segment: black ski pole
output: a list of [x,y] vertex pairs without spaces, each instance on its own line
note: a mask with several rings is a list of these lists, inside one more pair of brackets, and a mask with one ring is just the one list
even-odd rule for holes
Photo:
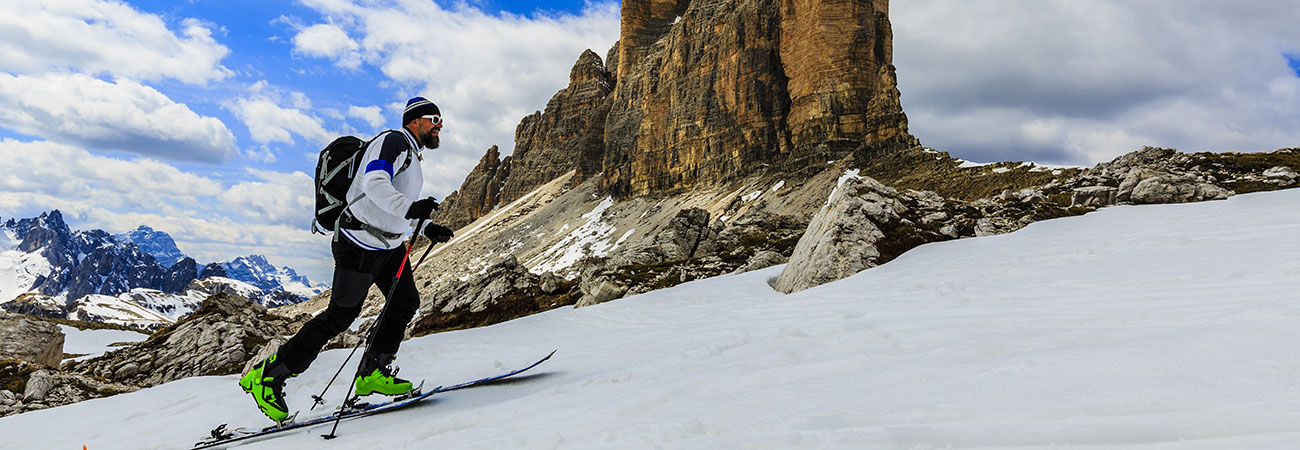
[[[416,238],[418,237],[425,219],[420,219],[410,240],[406,244],[406,249],[401,263],[397,272],[394,277],[393,283],[385,297],[385,305],[368,332],[364,342],[367,352],[388,309],[387,301],[394,295],[396,288],[400,281]],[[330,433],[321,436],[328,440],[337,437],[335,432],[343,414],[343,410],[342,406],[338,412]],[[353,401],[354,384],[349,383],[349,390],[343,404],[344,407]],[[347,359],[334,376],[337,377],[346,366]],[[353,355],[357,348],[361,347],[360,342],[352,351]],[[321,397],[316,401],[323,402]],[[349,361],[352,354],[348,356]],[[328,390],[329,384],[325,388]],[[333,378],[330,383],[333,384]]]

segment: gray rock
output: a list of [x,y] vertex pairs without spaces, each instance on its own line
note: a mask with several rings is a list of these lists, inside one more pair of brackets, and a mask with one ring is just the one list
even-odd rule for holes
[[49,370],[38,370],[30,375],[26,383],[26,387],[24,391],[23,399],[28,402],[41,401],[45,399],[46,395],[54,385],[54,373]]
[[0,390],[0,406],[10,406],[17,402],[17,398],[14,393],[7,390]]
[[1295,181],[1300,175],[1295,171],[1289,167],[1281,166],[1273,167],[1263,172],[1264,176],[1273,180],[1282,181],[1285,185]]
[[1193,177],[1163,174],[1143,178],[1133,186],[1129,197],[1132,202],[1138,204],[1154,204],[1177,203],[1224,199],[1232,195],[1231,191],[1212,184],[1200,182]]
[[742,273],[787,263],[788,258],[775,251],[765,250],[757,253],[748,259],[745,265],[737,269],[734,273]]
[[539,276],[539,287],[543,293],[550,294],[555,294],[559,290],[560,278],[553,273],[548,271]]
[[1116,204],[1117,198],[1118,188],[1109,186],[1086,186],[1084,187],[1075,188],[1072,192],[1071,206],[1089,206],[1102,207]]
[[654,245],[665,259],[670,260],[686,259],[694,257],[708,255],[716,253],[719,230],[709,226],[709,213],[703,209],[695,208],[688,208],[679,212],[665,229],[654,236]]
[[45,322],[28,319],[20,315],[0,311],[0,359],[14,359],[52,367],[59,367],[63,354],[64,335],[57,325]]
[[130,379],[140,373],[140,366],[134,362],[128,362],[117,368],[114,372],[113,378],[120,380]]
[[796,245],[787,265],[775,282],[774,288],[785,293],[795,292],[843,278],[877,265],[881,254],[874,244],[885,236],[879,225],[897,221],[906,208],[897,198],[898,192],[869,177],[848,179],[833,192],[826,208],[821,209],[812,219],[805,233]]
[[590,306],[610,301],[621,297],[626,294],[628,288],[613,280],[605,278],[601,278],[590,283],[583,283],[583,297],[575,304],[575,308]]

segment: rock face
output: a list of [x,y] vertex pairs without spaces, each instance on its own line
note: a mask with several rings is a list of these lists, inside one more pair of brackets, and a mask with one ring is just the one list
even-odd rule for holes
[[511,156],[502,160],[498,147],[494,145],[490,147],[479,163],[464,180],[460,189],[447,196],[433,217],[434,221],[454,229],[459,228],[486,214],[500,203],[501,190],[510,172]]
[[870,178],[848,178],[831,196],[828,206],[814,216],[806,232],[797,245],[785,269],[777,279],[774,288],[781,292],[790,293],[843,278],[879,264],[882,253],[875,244],[885,238],[884,225],[898,221],[907,208],[897,199],[898,192]]
[[538,112],[523,119],[516,128],[514,155],[509,178],[502,188],[500,202],[506,203],[512,202],[535,188],[571,170],[578,170],[575,184],[600,171],[599,163],[604,147],[603,124],[609,108],[608,96],[614,87],[602,59],[591,50],[585,50],[571,70],[569,85],[555,94],[548,103],[544,113]]
[[142,387],[152,386],[192,376],[235,374],[268,343],[276,336],[290,334],[292,323],[290,319],[267,314],[266,308],[241,297],[219,294],[210,297],[192,314],[185,319],[152,335],[146,341],[116,350],[96,358],[64,366],[65,371],[104,378],[111,381]]
[[774,0],[690,1],[624,1],[616,92],[606,125],[605,186],[614,196],[636,196],[678,191],[750,173],[766,164],[789,168],[885,142],[915,143],[906,130],[906,120],[898,103],[892,65],[892,37],[887,16],[888,1],[778,1]]
[[[487,154],[439,219],[454,226],[469,222],[497,205],[507,203],[572,169],[575,184],[601,173],[601,189],[618,198],[677,193],[701,186],[725,183],[761,170],[808,170],[854,152],[863,154],[920,145],[908,132],[892,64],[892,37],[887,0],[627,0],[622,3],[620,39],[603,66],[595,52],[585,51],[571,72],[570,85],[555,95],[543,112],[524,118],[517,128],[515,154],[503,161]],[[484,178],[502,182],[499,198],[482,194],[493,189],[479,184]],[[508,167],[508,175],[484,176],[497,166]]]
[[546,105],[545,112],[537,112],[524,118],[516,128],[514,154],[502,160],[497,146],[491,147],[463,183],[460,189],[445,200],[434,220],[453,228],[459,228],[486,214],[496,206],[510,203],[538,187],[570,171],[576,171],[575,184],[600,172],[604,145],[604,122],[608,111],[613,81],[600,57],[588,49],[579,58],[571,70],[569,85],[555,94]]
[[0,360],[13,359],[53,367],[58,367],[63,357],[63,346],[65,337],[59,327],[53,324],[24,318],[15,314],[0,312]]

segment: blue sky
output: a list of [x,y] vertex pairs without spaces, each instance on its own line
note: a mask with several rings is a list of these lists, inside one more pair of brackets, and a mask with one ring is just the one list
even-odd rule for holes
[[[571,66],[586,48],[604,57],[618,37],[620,4],[616,1],[546,2],[410,0],[186,1],[140,0],[7,0],[0,3],[0,173],[0,218],[29,217],[57,207],[73,227],[122,233],[144,224],[173,235],[181,249],[203,263],[262,253],[274,264],[291,266],[318,282],[330,278],[329,238],[308,233],[312,207],[310,172],[320,147],[341,133],[367,136],[395,126],[406,99],[419,94],[439,104],[446,121],[441,148],[426,155],[424,193],[441,199],[454,190],[491,145],[511,153],[515,126],[566,84]],[[914,0],[891,2],[895,63],[910,130],[924,144],[972,161],[1023,161],[1091,165],[1151,144],[1191,151],[1263,151],[1300,145],[1300,4],[1267,0],[1096,0],[1082,4],[1066,0]]]

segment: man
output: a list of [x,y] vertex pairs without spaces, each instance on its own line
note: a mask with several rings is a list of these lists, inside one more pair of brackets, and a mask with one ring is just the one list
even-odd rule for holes
[[[400,266],[409,265],[403,245],[406,232],[437,209],[438,203],[431,197],[417,200],[423,181],[420,163],[420,148],[437,149],[443,124],[438,107],[424,97],[409,99],[403,115],[401,130],[386,132],[371,142],[361,159],[363,169],[354,179],[346,196],[348,203],[339,224],[332,246],[335,265],[331,298],[326,310],[305,324],[298,333],[240,380],[240,386],[254,397],[260,409],[272,420],[281,422],[290,416],[283,394],[284,381],[307,369],[326,342],[348,328],[359,314],[370,286],[377,285],[383,293],[391,292],[354,380],[356,395],[400,395],[413,389],[411,382],[396,377],[397,370],[392,366],[406,327],[419,308],[419,296],[409,269],[392,287]],[[452,230],[430,222],[421,232],[435,243],[445,242],[452,237]]]

